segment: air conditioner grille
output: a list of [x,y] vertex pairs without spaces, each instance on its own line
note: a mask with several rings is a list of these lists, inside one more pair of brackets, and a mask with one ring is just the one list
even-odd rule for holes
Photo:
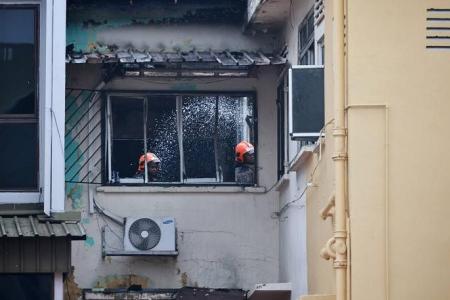
[[129,239],[132,245],[136,248],[140,250],[149,250],[155,247],[159,242],[161,238],[161,230],[157,223],[152,220],[148,218],[141,218],[132,223],[129,229],[128,236],[129,234]]

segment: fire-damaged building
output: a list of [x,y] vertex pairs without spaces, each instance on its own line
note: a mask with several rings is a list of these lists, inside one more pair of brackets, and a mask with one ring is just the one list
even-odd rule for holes
[[247,28],[247,2],[242,1],[87,1],[67,1],[66,104],[65,150],[67,207],[82,212],[82,223],[87,233],[86,241],[73,248],[74,280],[87,299],[99,294],[120,293],[131,286],[137,286],[147,293],[149,289],[175,289],[189,287],[251,290],[257,283],[278,283],[278,252],[278,197],[274,187],[277,180],[276,98],[278,78],[286,66],[286,48],[276,34]]
[[0,299],[293,299],[297,300],[398,299],[448,299],[448,270],[442,258],[448,254],[448,203],[447,164],[449,116],[448,98],[450,13],[447,1],[257,0],[0,0]]

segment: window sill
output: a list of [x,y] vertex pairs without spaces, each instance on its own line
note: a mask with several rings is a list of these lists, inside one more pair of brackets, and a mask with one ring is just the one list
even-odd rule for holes
[[289,175],[287,174],[283,174],[283,175],[278,181],[274,188],[276,191],[280,191],[284,185],[285,186],[289,181]]
[[298,171],[309,158],[313,153],[319,145],[319,144],[315,143],[317,144],[303,146],[292,161],[289,166],[289,171]]
[[256,186],[246,186],[248,187],[240,186],[126,186],[122,185],[120,186],[102,186],[97,188],[97,192],[106,193],[266,193],[266,187]]

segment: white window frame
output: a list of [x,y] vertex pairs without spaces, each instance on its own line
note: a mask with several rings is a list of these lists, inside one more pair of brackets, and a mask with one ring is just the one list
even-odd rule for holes
[[63,212],[65,199],[64,170],[65,163],[64,158],[65,95],[65,74],[66,14],[66,0],[0,0],[1,5],[39,5],[39,60],[38,64],[39,68],[38,75],[39,81],[38,85],[39,117],[39,170],[38,180],[39,192],[0,192],[0,204],[9,203],[44,203],[44,212],[49,215],[53,212]]
[[[183,129],[182,114],[177,112],[177,127],[180,156],[180,181],[172,182],[154,182],[156,184],[161,184],[168,185],[172,184],[177,185],[181,184],[220,185],[236,185],[239,183],[233,182],[222,182],[221,175],[216,165],[216,178],[184,178],[185,170],[183,142],[183,134],[182,136]],[[106,139],[105,137],[107,156],[106,155],[107,177],[107,182],[112,183],[112,159],[111,155],[112,151],[112,118],[111,97],[127,97],[135,99],[142,98],[144,99],[150,97],[159,95],[159,93],[150,92],[144,93],[122,93],[108,92],[106,98],[106,124],[105,129]],[[249,97],[253,97],[253,101],[256,101],[256,96],[249,92],[236,93],[222,92],[209,92],[187,93],[180,94],[168,92],[162,94],[176,97],[176,111],[181,113],[182,101],[183,96],[217,96],[236,95],[244,99],[244,107],[248,102]],[[120,178],[120,184],[151,184],[152,182],[147,182],[147,179],[144,180],[135,178]],[[243,139],[248,140],[250,136],[250,127],[247,125],[243,125],[246,127],[243,133]],[[257,130],[255,124],[255,140],[257,139],[256,134]],[[256,114],[256,102],[254,104],[255,107],[254,114]],[[255,185],[256,183],[256,167],[255,169]],[[245,109],[241,113],[246,114]]]
[[[301,45],[301,32],[304,27],[308,26],[308,21],[310,17],[314,18],[314,8],[310,9],[298,27],[298,31],[297,35],[298,41],[297,40],[298,48],[298,64],[300,65],[302,60],[304,56],[308,55],[310,49],[313,44],[314,46],[314,62],[312,63],[315,63],[316,55],[316,50],[315,52],[316,46],[315,41],[316,27],[317,26],[313,25],[313,29],[314,31],[312,35],[305,45]],[[307,64],[303,64],[306,65],[311,64],[309,63]]]

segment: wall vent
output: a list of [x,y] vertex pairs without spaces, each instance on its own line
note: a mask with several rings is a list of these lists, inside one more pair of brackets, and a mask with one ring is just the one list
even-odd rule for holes
[[450,51],[450,7],[448,8],[428,8],[426,16],[426,49],[445,49]]
[[325,11],[324,4],[324,0],[315,0],[314,7],[314,14],[315,24],[316,26],[321,23],[324,18]]

